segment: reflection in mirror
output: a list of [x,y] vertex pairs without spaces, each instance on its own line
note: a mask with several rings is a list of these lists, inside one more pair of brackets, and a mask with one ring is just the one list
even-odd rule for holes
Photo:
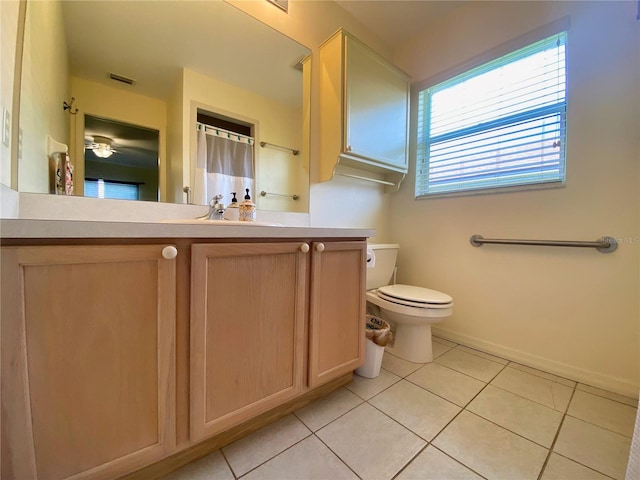
[[[22,156],[18,163],[20,191],[47,193],[49,183],[47,161],[43,138],[48,135],[68,145],[75,168],[75,194],[88,191],[83,179],[96,177],[85,157],[85,134],[91,136],[90,118],[102,118],[158,132],[158,187],[161,201],[186,203],[185,186],[193,190],[196,174],[197,111],[251,126],[254,139],[255,192],[252,196],[259,209],[308,212],[309,179],[308,154],[309,50],[222,0],[194,1],[96,1],[53,0],[48,2],[28,1],[20,119],[23,141]],[[76,116],[61,107],[75,97]],[[283,145],[290,151],[259,146],[263,145]],[[262,196],[254,194],[261,191],[283,194]],[[289,153],[294,149],[302,152],[297,157]],[[113,136],[96,134],[115,141]],[[228,199],[229,192],[219,192]]]
[[84,133],[85,149],[85,167],[84,190],[85,196],[137,200],[158,201],[158,181],[159,131],[85,115],[85,129]]

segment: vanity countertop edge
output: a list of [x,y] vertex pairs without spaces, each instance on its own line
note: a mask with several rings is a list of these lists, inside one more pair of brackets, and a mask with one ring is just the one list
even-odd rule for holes
[[177,224],[154,222],[126,222],[24,219],[0,219],[0,239],[69,238],[147,238],[263,238],[369,238],[375,235],[375,229],[357,228],[288,226],[266,226]]

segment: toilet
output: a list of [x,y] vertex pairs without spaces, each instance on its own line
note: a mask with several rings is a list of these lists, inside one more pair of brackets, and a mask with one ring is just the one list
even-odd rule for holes
[[392,284],[399,244],[369,244],[367,252],[366,287],[367,312],[380,317],[391,325],[394,336],[392,344],[386,346],[386,350],[398,357],[415,363],[427,363],[433,361],[431,330],[431,325],[440,322],[452,314],[453,299],[448,295],[438,291],[416,286]]

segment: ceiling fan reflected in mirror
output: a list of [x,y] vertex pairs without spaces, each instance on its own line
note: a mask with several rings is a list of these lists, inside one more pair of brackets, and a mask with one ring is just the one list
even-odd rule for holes
[[113,140],[107,137],[99,136],[96,135],[87,139],[92,142],[85,145],[85,150],[92,150],[95,155],[100,158],[108,158],[113,154],[118,152],[112,147]]

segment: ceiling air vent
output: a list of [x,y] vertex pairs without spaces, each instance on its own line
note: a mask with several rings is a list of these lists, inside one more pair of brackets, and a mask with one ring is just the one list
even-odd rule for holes
[[136,82],[135,80],[122,76],[113,73],[109,73],[108,75],[110,79],[123,83],[130,85],[134,85]]

